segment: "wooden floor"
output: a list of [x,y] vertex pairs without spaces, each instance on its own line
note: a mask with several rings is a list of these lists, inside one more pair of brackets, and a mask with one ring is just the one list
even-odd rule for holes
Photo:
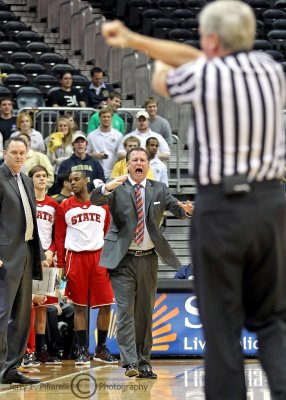
[[[17,385],[0,385],[0,399],[19,400],[67,400],[71,399],[134,400],[171,400],[180,399],[203,400],[203,382],[204,372],[202,360],[173,360],[152,360],[153,369],[158,375],[158,379],[154,381],[125,377],[123,368],[116,366],[107,366],[92,362],[91,367],[75,367],[73,361],[64,361],[62,366],[42,366],[38,368],[29,369],[29,376],[42,378],[41,384],[29,386]],[[245,371],[248,388],[248,400],[270,400],[270,395],[267,386],[267,382],[259,364],[256,360],[246,360]]]

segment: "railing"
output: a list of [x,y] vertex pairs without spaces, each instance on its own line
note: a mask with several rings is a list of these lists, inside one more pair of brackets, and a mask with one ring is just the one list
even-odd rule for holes
[[[55,131],[56,122],[58,118],[67,112],[71,112],[75,116],[79,129],[86,133],[91,115],[98,110],[93,108],[63,107],[41,107],[34,109],[31,107],[26,107],[19,110],[19,112],[27,111],[32,113],[33,121],[33,126],[46,137]],[[171,156],[167,164],[169,175],[169,180],[170,186],[176,187],[176,194],[183,194],[183,186],[187,186],[181,178],[181,169],[186,169],[186,160],[181,163],[180,161],[181,151],[181,145],[179,137],[176,135],[172,135],[174,144],[171,151]],[[118,112],[125,122],[125,126],[130,128],[126,132],[132,131],[133,123],[137,112],[144,109],[141,107],[126,107],[118,109]],[[175,178],[171,178],[170,174],[170,170],[175,171]],[[191,186],[195,185],[193,180],[189,179]],[[192,192],[195,192],[195,188]]]

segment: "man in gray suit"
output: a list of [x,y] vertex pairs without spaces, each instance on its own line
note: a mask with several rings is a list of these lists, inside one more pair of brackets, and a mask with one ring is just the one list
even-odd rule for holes
[[117,307],[117,341],[120,351],[121,364],[125,369],[125,375],[129,377],[136,376],[143,378],[156,379],[157,375],[152,370],[150,363],[152,340],[152,316],[157,286],[158,253],[164,262],[176,268],[180,267],[180,262],[160,231],[160,224],[165,210],[169,211],[179,218],[186,218],[192,211],[192,206],[189,202],[183,204],[173,197],[165,184],[145,179],[149,165],[149,156],[144,148],[135,148],[128,152],[126,157],[129,174],[118,177],[99,187],[91,194],[91,201],[95,204],[100,205],[108,202],[113,220],[106,236],[101,258],[100,265],[108,267]]
[[[25,175],[19,173],[26,159],[27,149],[25,142],[21,138],[14,137],[5,142],[4,151],[4,162],[0,168],[0,374],[0,383],[5,384],[17,383],[24,384],[40,383],[39,379],[28,378],[17,370],[25,353],[30,325],[30,318],[32,298],[32,279],[42,279],[41,260],[45,259],[42,249],[37,229],[35,198],[32,180]],[[47,261],[42,261],[42,265],[48,266]]]

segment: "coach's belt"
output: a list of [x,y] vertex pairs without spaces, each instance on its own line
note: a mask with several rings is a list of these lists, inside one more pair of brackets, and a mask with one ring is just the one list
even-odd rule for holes
[[127,251],[127,255],[128,254],[138,257],[145,256],[153,254],[155,254],[155,249],[153,248],[154,249],[144,250],[131,250],[131,249]]

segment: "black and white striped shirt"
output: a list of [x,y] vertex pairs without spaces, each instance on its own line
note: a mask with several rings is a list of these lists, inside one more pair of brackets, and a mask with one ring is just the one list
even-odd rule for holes
[[167,78],[167,83],[170,96],[177,102],[182,103],[190,102],[192,106],[192,125],[190,129],[190,147],[194,155],[191,169],[198,183],[203,185],[220,183],[223,176],[229,176],[237,174],[246,174],[249,181],[257,181],[268,180],[282,177],[285,164],[285,134],[282,125],[282,112],[285,100],[285,78],[281,67],[269,56],[260,52],[251,51],[238,53],[219,58],[208,60],[201,58],[195,62],[189,63],[169,72]]

